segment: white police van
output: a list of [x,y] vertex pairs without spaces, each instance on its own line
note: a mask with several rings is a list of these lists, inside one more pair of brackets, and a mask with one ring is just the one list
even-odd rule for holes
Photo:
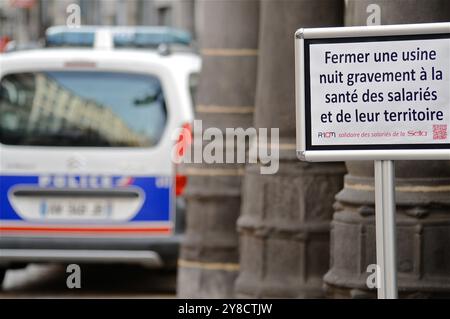
[[80,262],[137,263],[154,266],[175,267],[183,225],[182,211],[176,209],[176,196],[185,184],[185,178],[176,175],[176,168],[171,158],[175,142],[173,132],[193,121],[193,103],[189,88],[189,78],[200,71],[201,61],[195,53],[184,53],[162,55],[155,51],[57,48],[10,53],[0,56],[0,280],[8,268],[33,262]]

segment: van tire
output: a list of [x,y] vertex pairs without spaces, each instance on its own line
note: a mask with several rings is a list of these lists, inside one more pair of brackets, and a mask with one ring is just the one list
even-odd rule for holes
[[0,291],[2,290],[3,284],[4,279],[6,274],[7,269],[5,268],[0,268]]

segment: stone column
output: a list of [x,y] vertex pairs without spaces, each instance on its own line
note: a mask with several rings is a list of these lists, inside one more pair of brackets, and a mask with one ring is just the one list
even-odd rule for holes
[[[397,228],[397,259],[399,292],[401,297],[437,297],[450,296],[450,161],[397,161],[396,166]],[[358,298],[376,297],[376,290],[368,290],[366,283],[368,265],[376,263],[375,235],[373,162],[347,162],[348,174],[345,178],[345,187],[337,196],[332,231],[331,268],[325,277],[328,296],[339,298],[346,297]],[[381,7],[381,24],[394,24],[450,21],[450,2],[443,0],[397,0],[393,1],[349,0],[346,9],[346,20],[348,25],[365,25],[369,14],[366,10],[368,5],[376,4]]]
[[183,29],[191,33],[194,37],[196,36],[195,31],[195,0],[176,0],[175,5],[173,26],[178,28]]
[[[236,222],[240,213],[241,199],[241,182],[245,164],[204,164],[186,165],[183,170],[189,179],[186,196],[187,204],[187,231],[179,262],[178,295],[183,298],[233,298],[233,286],[238,273],[238,235],[236,229]],[[247,128],[251,126],[253,117],[256,81],[257,55],[259,16],[259,0],[235,1],[222,0],[218,1],[205,0],[196,2],[201,8],[201,49],[203,60],[203,66],[198,91],[196,110],[196,118],[203,120],[203,129],[215,127],[225,136],[225,128]],[[225,153],[234,149],[225,149]]]
[[238,222],[241,249],[240,272],[236,286],[237,297],[266,298],[305,298],[322,296],[322,278],[329,266],[329,229],[333,211],[334,195],[341,189],[345,166],[341,163],[327,163],[313,164],[301,162],[296,158],[295,143],[295,126],[294,32],[301,27],[341,26],[343,22],[343,1],[337,0],[265,0],[261,2],[260,27],[260,56],[258,66],[258,78],[256,103],[255,126],[261,128],[280,128],[280,143],[271,147],[279,149],[279,171],[274,175],[260,175],[261,164],[247,164],[243,192],[242,214]]

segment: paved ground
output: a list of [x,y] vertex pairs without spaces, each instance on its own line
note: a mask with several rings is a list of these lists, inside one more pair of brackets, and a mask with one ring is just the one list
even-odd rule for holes
[[3,286],[3,290],[0,293],[0,298],[175,298],[176,272],[168,272],[135,266],[87,265],[81,265],[81,289],[68,289],[66,283],[67,278],[66,265],[29,265],[26,269],[8,270]]

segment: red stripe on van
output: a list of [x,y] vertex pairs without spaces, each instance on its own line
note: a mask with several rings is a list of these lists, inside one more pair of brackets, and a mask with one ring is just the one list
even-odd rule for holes
[[91,228],[69,227],[71,228],[59,227],[43,227],[23,226],[19,227],[13,226],[8,227],[6,226],[0,226],[0,232],[42,232],[73,233],[151,233],[166,234],[171,233],[172,230],[171,227],[156,227],[134,228],[121,228],[115,227]]

